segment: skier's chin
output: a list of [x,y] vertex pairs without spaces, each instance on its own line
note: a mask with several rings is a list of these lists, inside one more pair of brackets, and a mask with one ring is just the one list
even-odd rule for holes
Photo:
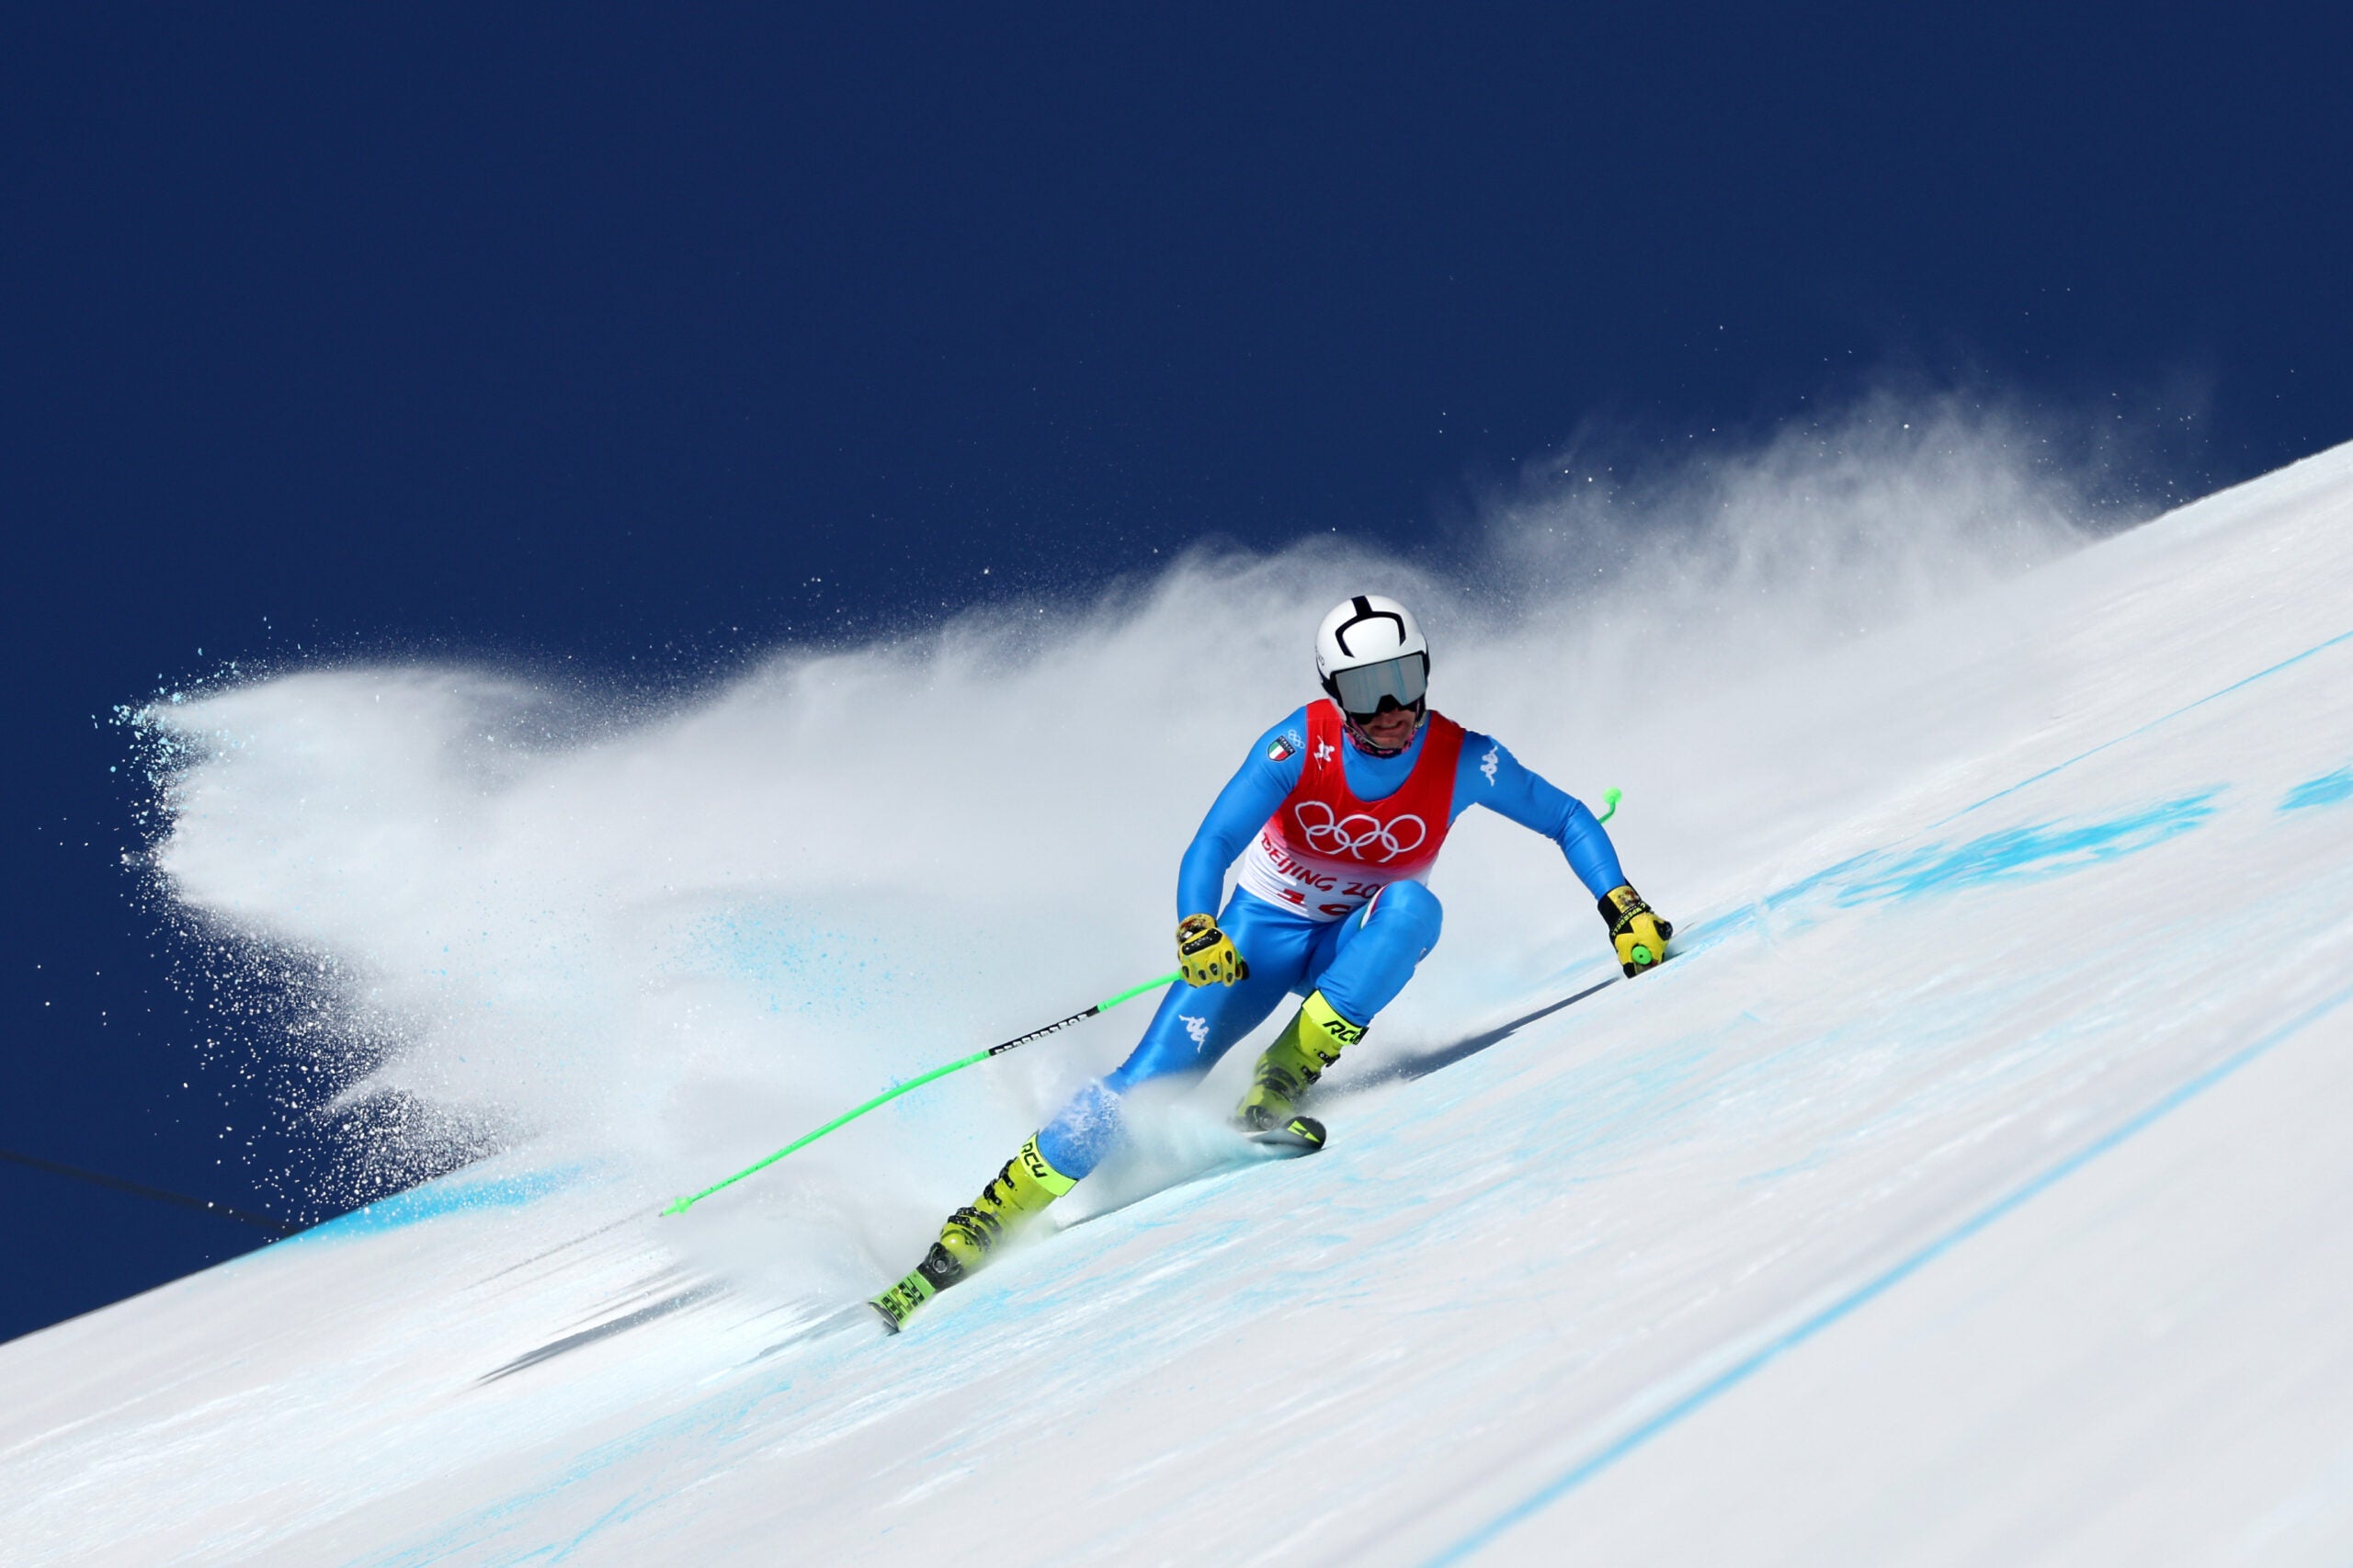
[[1390,710],[1372,719],[1358,721],[1358,727],[1361,737],[1370,747],[1385,753],[1394,753],[1411,742],[1415,730],[1416,717],[1410,710]]

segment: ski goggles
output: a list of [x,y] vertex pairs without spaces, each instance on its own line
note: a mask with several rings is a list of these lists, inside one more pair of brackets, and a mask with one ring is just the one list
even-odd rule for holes
[[1334,671],[1330,677],[1336,696],[1342,709],[1352,716],[1370,717],[1380,711],[1384,699],[1392,699],[1397,708],[1410,708],[1422,700],[1427,687],[1427,655],[1417,653],[1373,664]]

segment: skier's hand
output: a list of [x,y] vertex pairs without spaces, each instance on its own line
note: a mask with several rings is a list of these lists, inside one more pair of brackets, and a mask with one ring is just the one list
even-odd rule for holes
[[1247,964],[1211,915],[1202,914],[1184,917],[1176,930],[1180,972],[1187,984],[1197,987],[1213,983],[1229,985],[1248,976]]
[[1626,976],[1634,977],[1663,960],[1673,928],[1667,921],[1658,918],[1631,885],[1620,885],[1598,900],[1601,915],[1608,926],[1616,953]]

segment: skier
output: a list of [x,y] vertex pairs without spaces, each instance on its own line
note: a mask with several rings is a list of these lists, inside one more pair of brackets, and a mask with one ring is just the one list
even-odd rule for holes
[[[1172,987],[1127,1062],[1083,1089],[1015,1154],[972,1204],[954,1211],[918,1267],[871,1302],[893,1332],[924,1302],[979,1267],[1007,1236],[1091,1173],[1121,1138],[1121,1097],[1142,1083],[1176,1074],[1202,1074],[1292,993],[1304,997],[1290,1023],[1261,1057],[1233,1119],[1259,1140],[1320,1149],[1326,1132],[1297,1102],[1404,986],[1440,933],[1440,903],[1423,883],[1456,815],[1478,803],[1554,840],[1599,906],[1625,975],[1634,977],[1664,959],[1671,932],[1627,882],[1607,834],[1586,806],[1523,766],[1498,743],[1427,709],[1428,646],[1413,615],[1393,598],[1359,595],[1331,610],[1316,633],[1317,668],[1325,694],[1266,731],[1211,807],[1180,863],[1176,940],[1183,987]],[[1236,889],[1220,915],[1211,915],[1235,857],[1243,858]]]

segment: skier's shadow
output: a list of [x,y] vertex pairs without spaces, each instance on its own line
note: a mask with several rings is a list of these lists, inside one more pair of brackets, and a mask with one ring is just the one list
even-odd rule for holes
[[[1310,1091],[1309,1105],[1328,1105],[1384,1085],[1415,1081],[1485,1050],[1525,1028],[1594,995],[1620,978],[1613,975],[1560,1000],[1549,1004],[1487,1031],[1424,1053],[1393,1061],[1342,1085],[1322,1085]],[[1206,1159],[1196,1168],[1164,1175],[1155,1182],[1133,1185],[1104,1206],[1061,1221],[1059,1228],[1065,1231],[1111,1215],[1166,1188],[1289,1156],[1271,1154],[1235,1137],[1233,1146],[1246,1152],[1242,1158]]]
[[561,1337],[525,1353],[477,1379],[477,1384],[491,1383],[566,1354],[725,1294],[726,1287],[718,1281],[705,1281],[596,1326]]
[[1616,983],[1621,977],[1611,975],[1588,987],[1491,1029],[1447,1046],[1390,1062],[1359,1081],[1354,1087],[1368,1088],[1381,1085],[1415,1081],[1474,1055],[1511,1037],[1524,1028],[1588,998]]

